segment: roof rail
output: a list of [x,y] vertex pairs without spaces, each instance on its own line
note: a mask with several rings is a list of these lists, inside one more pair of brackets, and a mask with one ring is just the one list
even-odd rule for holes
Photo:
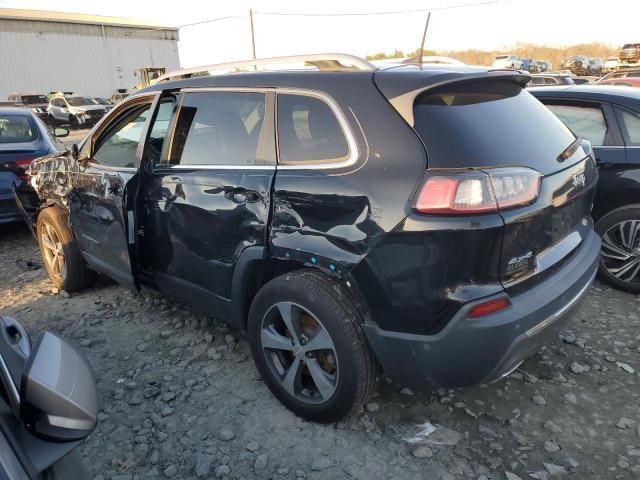
[[208,65],[177,70],[165,74],[159,77],[155,83],[175,79],[189,78],[195,75],[199,76],[212,71],[221,70],[230,70],[235,68],[250,67],[256,67],[262,65],[268,65],[304,62],[315,66],[322,71],[372,71],[376,69],[375,65],[362,58],[353,55],[337,53],[323,53],[315,54],[275,57]]

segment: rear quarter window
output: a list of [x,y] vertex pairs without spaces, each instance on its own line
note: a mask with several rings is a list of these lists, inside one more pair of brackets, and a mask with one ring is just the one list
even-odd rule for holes
[[621,114],[622,121],[623,127],[626,133],[627,140],[631,145],[636,146],[640,145],[640,115],[624,110],[619,110]]
[[347,159],[350,152],[348,143],[343,130],[334,112],[324,100],[312,96],[289,94],[278,94],[277,107],[278,129],[279,159],[281,164],[297,165],[337,163]]

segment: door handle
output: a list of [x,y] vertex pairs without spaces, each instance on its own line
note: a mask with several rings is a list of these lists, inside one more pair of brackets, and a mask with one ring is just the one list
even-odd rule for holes
[[250,203],[255,203],[260,201],[260,194],[256,191],[241,188],[232,190],[231,195],[231,200],[235,203],[239,204]]

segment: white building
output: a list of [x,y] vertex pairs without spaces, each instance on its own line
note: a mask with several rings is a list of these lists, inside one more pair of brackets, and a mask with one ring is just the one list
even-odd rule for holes
[[48,94],[53,91],[72,91],[80,95],[109,97],[116,89],[124,88],[130,89],[139,82],[134,72],[141,67],[164,67],[169,71],[180,68],[177,42],[179,38],[179,29],[148,24],[130,19],[44,11],[0,8],[0,101],[5,101],[11,92]]

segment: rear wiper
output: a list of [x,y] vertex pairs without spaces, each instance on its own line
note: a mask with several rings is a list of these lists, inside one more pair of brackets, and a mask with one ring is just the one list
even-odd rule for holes
[[591,152],[591,146],[590,142],[582,138],[578,137],[575,141],[570,144],[557,158],[557,162],[563,162],[571,157],[578,149],[582,147],[588,154]]

